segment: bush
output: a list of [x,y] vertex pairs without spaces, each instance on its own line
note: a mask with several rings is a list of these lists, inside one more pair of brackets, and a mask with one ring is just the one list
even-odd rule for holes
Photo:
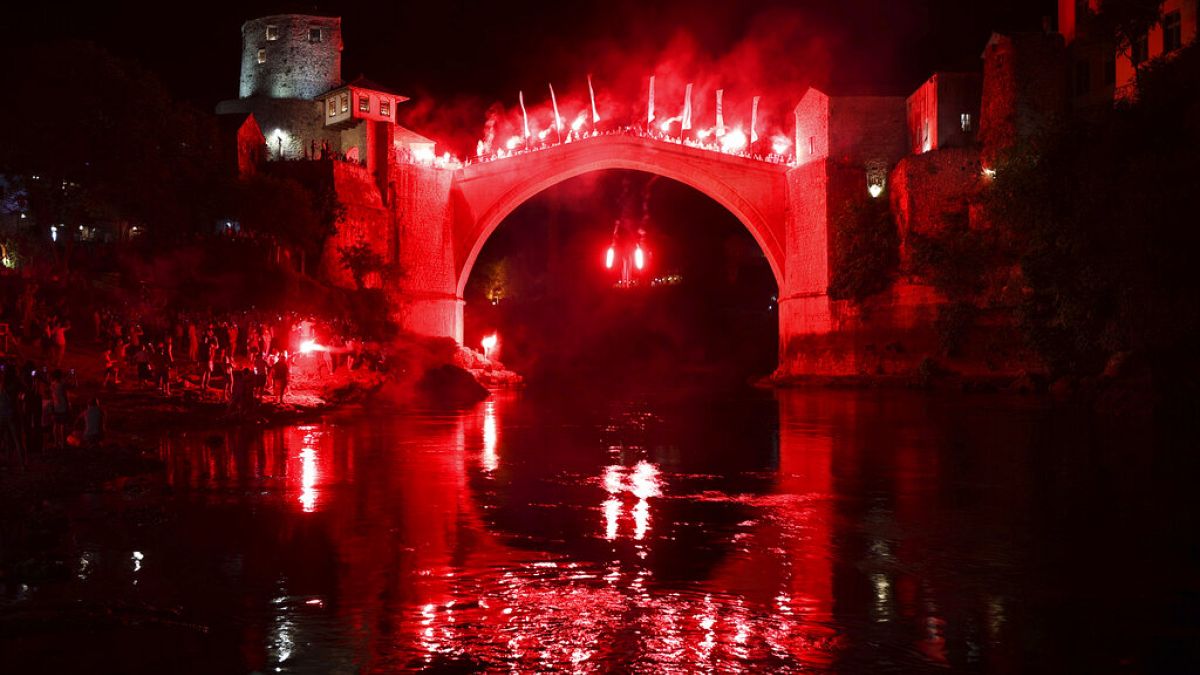
[[893,281],[899,260],[899,239],[896,225],[886,200],[861,198],[847,201],[833,220],[834,251],[828,293],[833,299],[859,301],[887,289]]

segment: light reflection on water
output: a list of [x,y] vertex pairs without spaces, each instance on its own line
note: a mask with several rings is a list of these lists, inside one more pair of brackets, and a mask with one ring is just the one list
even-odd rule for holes
[[[642,672],[860,670],[906,672],[947,667],[999,673],[1028,666],[1025,625],[1038,604],[1030,596],[1061,593],[1062,579],[1029,580],[1030,561],[1058,544],[1032,524],[1045,505],[1031,485],[1031,434],[1040,411],[955,409],[907,395],[785,392],[772,399],[627,400],[587,413],[508,393],[461,413],[373,415],[267,430],[249,429],[161,440],[168,481],[180,500],[174,519],[139,534],[131,571],[129,543],[102,531],[80,533],[71,593],[104,597],[123,579],[122,592],[138,581],[135,600],[181,606],[189,622],[209,626],[200,660],[212,669],[294,672],[439,668]],[[120,550],[124,568],[105,565]],[[1107,627],[1115,639],[1125,623]],[[1108,537],[1129,535],[1105,526]]]

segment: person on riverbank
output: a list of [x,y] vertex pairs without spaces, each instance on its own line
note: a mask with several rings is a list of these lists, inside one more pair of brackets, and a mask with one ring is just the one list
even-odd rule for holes
[[285,354],[280,354],[272,367],[272,385],[279,404],[283,404],[284,396],[288,388],[289,372],[289,366],[287,362],[287,358]]
[[66,427],[69,419],[70,407],[66,381],[61,370],[55,370],[52,374],[50,387],[52,420],[52,434],[54,442],[57,448],[62,449],[66,447]]
[[226,402],[231,402],[233,398],[235,368],[232,355],[231,348],[224,351],[221,361],[221,369],[220,373],[223,378],[223,390]]
[[252,359],[253,373],[252,393],[255,401],[260,400],[267,384],[269,365],[267,361],[265,352],[260,351],[254,353]]
[[217,342],[211,326],[205,337],[201,346],[202,350],[200,366],[201,374],[200,386],[202,399],[206,397],[210,381],[214,371],[217,346]]
[[20,402],[21,426],[26,452],[40,452],[44,444],[43,411],[43,386],[42,379],[38,377],[36,368],[32,362],[27,360],[22,367],[20,374],[22,389]]
[[171,391],[170,383],[172,366],[169,354],[168,347],[159,342],[158,349],[154,351],[152,364],[153,374],[160,392],[165,396],[171,396]]
[[80,416],[79,421],[83,427],[83,444],[88,447],[98,447],[104,433],[105,414],[100,406],[99,398],[91,398],[84,412]]
[[110,349],[103,352],[102,358],[105,376],[101,387],[107,387],[111,384],[115,386],[120,384],[117,362],[113,355],[113,351]]
[[52,349],[52,363],[56,368],[61,366],[63,358],[65,354],[67,343],[66,333],[70,328],[70,322],[59,318],[52,318],[47,328],[49,341]]
[[190,362],[195,363],[198,357],[200,343],[195,319],[189,319],[186,326],[187,344],[187,355]]
[[16,423],[17,410],[16,401],[10,386],[16,380],[6,376],[4,386],[0,386],[0,443],[6,448],[11,447],[11,451],[19,465],[24,466],[26,459],[26,450]]

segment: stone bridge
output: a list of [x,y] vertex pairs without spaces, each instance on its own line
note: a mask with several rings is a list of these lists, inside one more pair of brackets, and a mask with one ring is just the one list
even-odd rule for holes
[[[829,299],[831,215],[850,198],[867,199],[869,181],[883,181],[907,150],[903,99],[882,97],[832,99],[811,89],[796,110],[796,147],[802,149],[797,164],[778,164],[633,133],[606,133],[454,169],[394,160],[366,168],[334,161],[332,181],[347,210],[335,244],[362,238],[381,248],[405,272],[383,283],[395,309],[397,323],[408,332],[463,340],[464,289],[479,254],[489,237],[514,209],[547,188],[584,173],[609,169],[634,170],[662,176],[692,187],[728,209],[755,238],[772,270],[779,290],[780,373],[841,375],[886,370],[879,360],[880,345],[897,344],[898,327],[931,324],[924,299],[916,310],[904,306],[900,318],[893,310],[912,298],[883,298],[870,313],[875,325],[865,326],[866,311]],[[340,267],[328,255],[337,245],[326,247],[325,269],[335,277]]]
[[[780,338],[829,331],[827,223],[830,167],[824,158],[793,167],[642,136],[614,134],[600,135],[487,162],[473,163],[451,172],[417,165],[400,165],[395,168],[391,211],[396,215],[395,253],[406,274],[389,286],[402,328],[418,333],[463,339],[463,293],[477,258],[488,238],[513,210],[542,191],[572,177],[599,170],[620,169],[639,171],[666,177],[692,187],[725,207],[742,223],[758,243],[771,268],[780,291]],[[863,173],[854,171],[856,188],[866,191]]]

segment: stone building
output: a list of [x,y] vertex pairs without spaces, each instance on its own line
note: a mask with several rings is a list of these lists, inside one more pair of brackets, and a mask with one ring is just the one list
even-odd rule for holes
[[1160,21],[1132,44],[1128,50],[1119,50],[1098,28],[1096,20],[1102,0],[1058,0],[1058,28],[1067,48],[1070,68],[1072,104],[1077,109],[1100,105],[1111,105],[1113,100],[1135,96],[1136,75],[1141,66],[1157,58],[1170,58],[1173,53],[1196,39],[1198,25],[1200,0],[1163,0]]

